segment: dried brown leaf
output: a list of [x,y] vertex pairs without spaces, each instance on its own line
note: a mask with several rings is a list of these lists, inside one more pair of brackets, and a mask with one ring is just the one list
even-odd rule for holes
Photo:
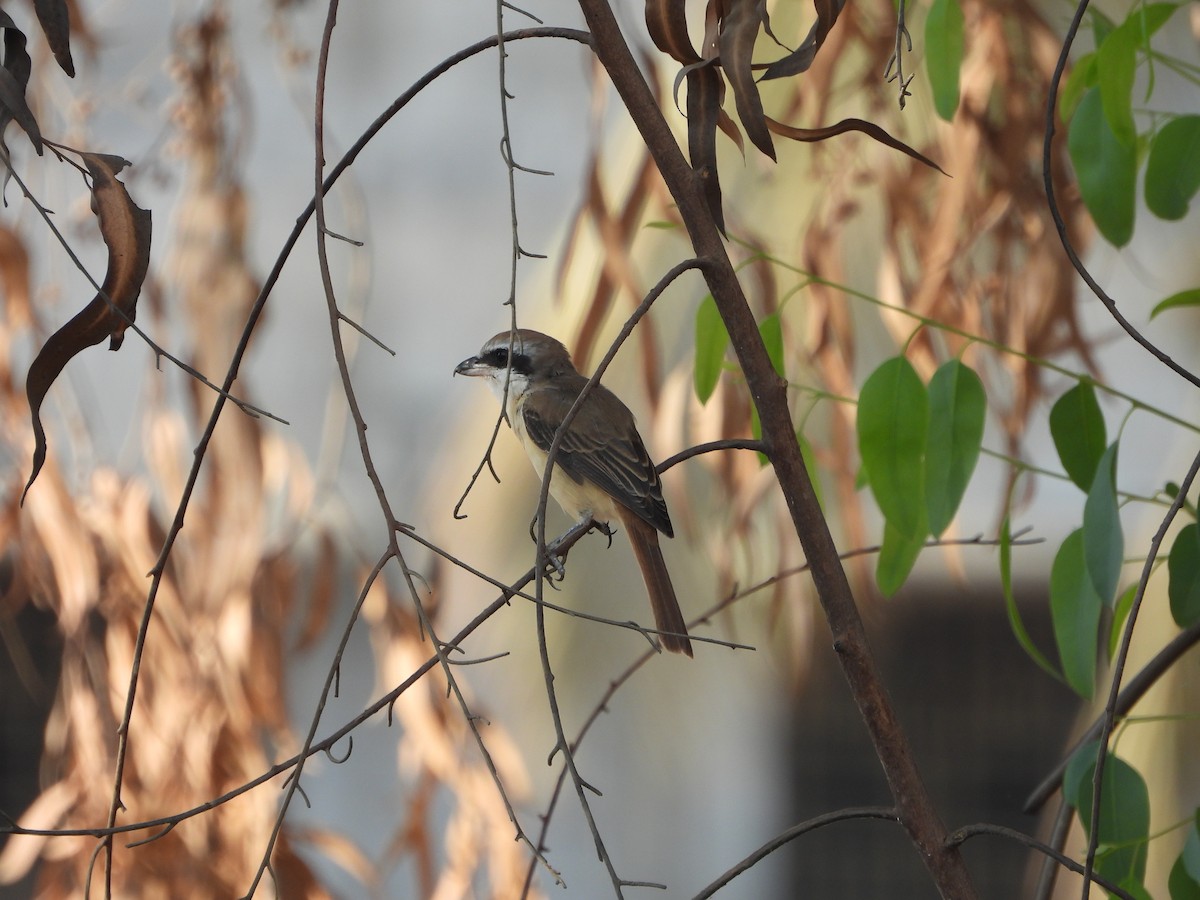
[[66,0],[33,0],[33,5],[47,42],[61,68],[69,77],[74,77],[75,71],[70,48],[70,22]]
[[26,48],[27,40],[23,32],[18,29],[9,15],[0,9],[0,27],[4,32],[3,40],[4,52],[3,66],[0,70],[0,143],[3,138],[3,132],[9,121],[15,120],[28,135],[38,154],[42,155],[42,139],[38,124],[25,98],[25,93],[32,69],[31,59]]
[[686,0],[646,0],[645,15],[648,32],[656,47],[679,62],[686,65],[697,61],[701,58],[695,51],[688,34],[686,19]]
[[795,51],[768,66],[762,75],[763,80],[768,80],[796,75],[808,70],[845,4],[845,0],[813,0],[818,17],[805,39]]
[[733,91],[738,115],[751,142],[765,155],[774,160],[775,152],[752,69],[753,50],[762,22],[762,12],[756,0],[731,0],[726,15],[722,21],[719,40],[721,65]]
[[807,142],[818,142],[851,131],[856,131],[866,134],[881,143],[899,151],[945,175],[947,174],[939,165],[905,143],[894,137],[880,126],[874,123],[855,118],[848,118],[832,125],[815,128],[801,128],[781,123],[769,117],[765,117],[766,125],[772,132],[796,141]]
[[722,115],[721,100],[722,78],[714,65],[693,66],[687,73],[687,110],[689,157],[698,182],[702,188],[711,215],[720,230],[725,231],[716,154],[716,133]]
[[129,164],[125,159],[111,155],[83,153],[82,158],[92,178],[92,209],[98,218],[102,237],[108,249],[108,267],[101,291],[85,308],[49,338],[31,365],[26,380],[26,389],[36,441],[31,474],[22,496],[22,503],[45,461],[46,437],[40,418],[40,408],[49,388],[69,361],[81,351],[109,337],[111,351],[120,348],[127,324],[135,318],[136,302],[148,269],[151,237],[151,213],[136,206],[116,175]]

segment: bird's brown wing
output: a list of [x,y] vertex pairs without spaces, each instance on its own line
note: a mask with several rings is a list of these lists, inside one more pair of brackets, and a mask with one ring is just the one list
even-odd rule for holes
[[[595,484],[640,518],[669,537],[673,537],[673,529],[662,494],[661,481],[637,431],[632,412],[610,391],[598,384],[588,397],[560,445],[555,461],[566,474],[577,482],[589,482]],[[557,430],[586,381],[582,376],[574,376],[569,390],[539,393],[536,401],[523,404],[522,414],[527,433],[536,446],[548,452]]]

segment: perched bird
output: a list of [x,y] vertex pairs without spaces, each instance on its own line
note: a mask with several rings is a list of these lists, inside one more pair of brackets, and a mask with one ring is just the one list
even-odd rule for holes
[[[668,650],[693,656],[685,624],[660,547],[658,531],[672,538],[673,530],[662,493],[661,481],[638,433],[633,414],[611,391],[597,383],[571,423],[557,452],[549,491],[568,515],[582,521],[590,516],[604,528],[617,519],[624,526],[645,582],[662,645]],[[456,367],[455,374],[485,378],[505,406],[506,418],[541,478],[554,435],[588,380],[576,370],[564,345],[537,330],[520,329],[499,333],[484,344],[478,355],[465,360]]]

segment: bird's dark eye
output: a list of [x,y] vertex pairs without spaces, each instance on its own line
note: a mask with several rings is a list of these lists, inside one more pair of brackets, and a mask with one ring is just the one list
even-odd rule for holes
[[[495,369],[504,370],[510,368],[509,356],[511,351],[506,347],[496,347],[481,356],[482,361],[487,365]],[[511,369],[515,374],[526,375],[530,374],[532,367],[531,359],[526,354],[519,352],[512,354]]]

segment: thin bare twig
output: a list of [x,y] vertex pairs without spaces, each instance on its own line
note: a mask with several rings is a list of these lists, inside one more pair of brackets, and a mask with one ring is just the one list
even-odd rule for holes
[[[1181,631],[1132,677],[1126,683],[1117,697],[1114,709],[1116,718],[1121,718],[1132,709],[1151,687],[1173,666],[1175,662],[1200,641],[1200,621]],[[1076,751],[1085,744],[1097,739],[1101,733],[1106,713],[1102,713],[1075,742],[1055,767],[1031,792],[1024,804],[1023,811],[1029,814],[1038,811],[1059,787],[1070,760]]]
[[[214,432],[253,335],[270,295],[308,222],[315,212],[315,195],[297,219],[248,313],[245,325],[207,423],[193,453],[193,462],[151,576],[146,602],[135,643],[125,707],[118,731],[118,744],[112,795],[103,846],[107,861],[106,872],[111,877],[112,834],[117,833],[116,818],[123,805],[121,801],[128,738],[144,647],[166,564],[181,531]],[[446,58],[414,83],[371,123],[331,170],[320,187],[320,195],[326,194],[380,130],[423,90],[456,65],[497,45],[496,35],[475,43]],[[511,41],[543,37],[562,38],[588,44],[591,37],[584,31],[561,28],[529,28],[506,34],[505,39]],[[111,897],[111,880],[105,890]]]
[[[781,571],[744,589],[736,590],[687,623],[689,632],[711,622],[715,616],[737,603],[788,578],[810,571],[808,563]],[[657,651],[646,651],[633,661],[615,678],[611,681],[582,724],[570,748],[575,752],[599,717],[606,710],[620,688],[657,655]],[[544,813],[538,843],[539,848],[545,849],[550,826],[563,786],[566,773],[565,768],[559,774]],[[962,539],[933,539],[926,542],[925,549],[941,546],[995,546],[999,540],[989,540],[976,536]],[[882,546],[874,545],[844,552],[840,557],[844,560],[878,553]],[[532,880],[535,869],[531,861],[526,873],[522,898],[527,897],[532,887]],[[1012,540],[1012,545],[1026,546],[1041,543],[1041,539]]]
[[1176,515],[1186,501],[1187,495],[1200,469],[1200,452],[1198,452],[1182,482],[1172,504],[1151,541],[1134,598],[1129,610],[1118,649],[1112,663],[1109,694],[1100,722],[1096,763],[1093,778],[1092,805],[1082,892],[1084,900],[1089,897],[1089,886],[1094,876],[1093,868],[1099,844],[1099,825],[1101,806],[1102,781],[1107,755],[1108,741],[1115,723],[1118,697],[1134,629],[1147,586],[1161,545]]
[[675,265],[660,279],[630,316],[559,426],[548,450],[542,477],[536,517],[537,543],[535,594],[537,601],[536,617],[539,649],[543,670],[546,693],[556,736],[556,749],[563,752],[565,768],[569,773],[599,856],[607,869],[617,897],[621,897],[626,883],[618,874],[594,819],[586,796],[585,783],[580,775],[566,735],[558,705],[545,631],[544,566],[548,561],[545,536],[546,514],[551,476],[561,444],[572,422],[588,396],[598,383],[622,344],[659,296],[682,274],[691,269],[704,269],[704,262],[699,259],[689,259]]
[[[318,260],[326,303],[333,348],[344,393],[355,427],[365,472],[371,483],[388,531],[388,550],[379,567],[392,557],[398,561],[423,632],[428,635],[449,687],[462,711],[509,817],[517,830],[517,835],[540,859],[557,880],[561,878],[525,833],[478,727],[477,718],[471,713],[447,655],[450,645],[440,640],[422,602],[396,537],[397,518],[393,513],[382,482],[374,465],[367,437],[367,425],[357,400],[339,327],[342,320],[330,271],[326,245],[327,231],[324,212],[324,102],[327,66],[332,35],[336,22],[339,0],[330,0],[318,59],[314,125],[314,206]],[[303,764],[301,760],[292,774],[272,832],[247,896],[252,896],[270,863],[270,858],[290,802],[299,787]],[[314,739],[323,706],[357,613],[357,606],[343,633],[343,641],[331,665],[324,691],[312,718],[306,746]],[[365,600],[367,584],[361,595]]]
[[795,825],[771,839],[694,895],[694,900],[702,900],[712,896],[738,876],[754,866],[771,853],[799,837],[837,822],[874,819],[900,823],[900,818],[895,809],[890,807],[852,807],[817,816]]
[[1059,88],[1073,43],[1089,4],[1089,0],[1080,0],[1064,38],[1058,59],[1050,81],[1046,109],[1043,149],[1043,180],[1049,209],[1065,251],[1071,263],[1092,292],[1105,306],[1110,315],[1131,338],[1167,367],[1195,386],[1200,388],[1200,378],[1176,362],[1164,351],[1148,339],[1120,313],[1115,300],[1105,292],[1083,263],[1071,241],[1067,226],[1057,201],[1053,180],[1052,145],[1056,130],[1056,105]]
[[[982,823],[961,828],[949,835],[947,841],[950,846],[957,847],[970,838],[982,835],[1000,836],[1022,844],[1035,850],[1056,861],[1061,866],[1079,874],[1087,875],[1085,867],[1056,849],[1022,832],[1004,826]],[[1134,900],[1133,896],[1115,884],[1098,876],[1092,875],[1091,879],[1108,891],[1125,900]]]

